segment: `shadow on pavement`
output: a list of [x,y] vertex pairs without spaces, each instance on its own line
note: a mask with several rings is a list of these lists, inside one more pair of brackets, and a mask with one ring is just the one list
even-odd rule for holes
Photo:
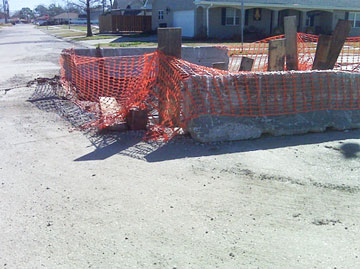
[[357,155],[360,151],[360,147],[359,144],[353,143],[344,143],[340,148],[341,152],[344,156],[347,159],[351,159],[360,157]]
[[[235,153],[274,149],[302,145],[308,145],[348,139],[356,139],[360,137],[360,130],[354,130],[345,132],[339,131],[329,131],[322,133],[313,133],[301,135],[275,137],[271,136],[264,136],[254,140],[201,144],[186,136],[179,136],[167,143],[142,141],[146,132],[138,131],[130,131],[118,133],[114,132],[105,132],[99,133],[92,130],[88,130],[83,132],[95,148],[95,150],[74,160],[79,161],[104,160],[115,155],[120,155],[150,162],[159,162],[178,159]],[[55,112],[67,121],[74,127],[80,129],[85,125],[88,125],[96,119],[94,115],[81,109],[70,101],[61,96],[53,85],[45,84],[39,84],[36,88],[34,93],[28,101],[32,103],[41,110],[49,112]],[[360,145],[353,143],[344,143],[339,149],[346,159],[357,158],[360,151]]]
[[[185,142],[183,146],[177,142],[167,144],[144,157],[149,162],[157,162],[182,158],[196,157],[216,155],[264,150],[274,149],[288,147],[303,145],[308,145],[328,142],[339,141],[347,139],[354,139],[360,137],[360,130],[354,130],[346,133],[338,131],[329,131],[322,133],[313,133],[301,135],[291,136],[271,137],[273,136],[264,136],[254,140],[227,142],[208,144],[200,144],[196,143],[190,138]],[[354,158],[354,151],[359,152],[360,148],[357,144],[350,146],[345,146],[350,144],[344,144],[343,147],[347,148],[344,154],[348,158]]]

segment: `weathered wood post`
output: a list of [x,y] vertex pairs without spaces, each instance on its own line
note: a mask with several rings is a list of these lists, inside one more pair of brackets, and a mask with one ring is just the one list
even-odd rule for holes
[[[171,56],[178,58],[181,58],[182,42],[182,29],[178,27],[173,27],[171,28],[158,28],[158,50],[162,52],[166,55]],[[176,100],[172,94],[166,91],[168,90],[166,86],[159,91],[159,123],[165,123],[168,119],[170,125],[179,125],[180,113],[180,105],[178,102],[181,100]],[[169,68],[166,70],[162,69],[167,67],[166,63],[162,62],[160,58],[160,69],[170,74],[174,71]]]
[[298,57],[297,36],[297,17],[295,16],[289,16],[284,18],[284,26],[285,34],[286,42],[285,40],[286,56],[286,64],[287,70],[298,70]]
[[285,60],[285,39],[276,39],[278,40],[273,40],[269,41],[269,45],[268,64],[268,71],[282,71],[284,70]]
[[313,66],[313,69],[323,70],[332,69],[334,68],[338,58],[349,34],[351,30],[352,26],[351,22],[346,20],[339,20],[332,35],[329,37],[324,36],[319,39],[315,58]]
[[332,36],[328,35],[320,35],[318,41],[315,56],[313,65],[312,70],[326,70],[327,68],[327,64],[328,58],[331,42]]
[[246,57],[243,56],[241,61],[241,65],[240,66],[239,71],[251,71],[254,63],[254,59]]
[[162,51],[164,54],[178,58],[181,58],[181,53],[182,39],[181,35],[183,30],[179,27],[174,27],[172,28],[158,28],[158,50]]
[[221,70],[226,70],[226,63],[224,62],[214,62],[216,63],[212,63],[212,68],[218,69]]
[[352,26],[351,22],[346,20],[339,20],[332,35],[332,39],[331,44],[329,51],[328,64],[328,69],[333,69],[335,65],[347,38],[351,30]]

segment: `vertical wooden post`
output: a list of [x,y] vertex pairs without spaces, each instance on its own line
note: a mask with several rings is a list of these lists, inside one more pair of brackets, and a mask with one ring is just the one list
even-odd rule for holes
[[221,70],[226,70],[226,63],[224,62],[217,62],[212,64],[212,68],[213,68]]
[[319,37],[315,55],[315,57],[313,65],[312,70],[326,70],[327,68],[327,64],[330,46],[332,37],[329,35],[320,35]]
[[[182,40],[182,28],[158,28],[158,50],[169,56],[173,56],[177,58],[181,58]],[[165,121],[171,121],[172,125],[179,126],[180,112],[180,107],[179,100],[176,100],[171,92],[167,92],[168,89],[163,85],[164,88],[160,91],[159,96],[159,122],[160,124]],[[167,64],[160,59],[160,65],[159,72],[167,72],[170,74],[174,71],[169,68],[167,68]]]
[[285,60],[285,39],[278,39],[276,40],[271,40],[269,43],[268,65],[268,71],[282,71],[284,70]]
[[347,38],[351,30],[352,26],[351,22],[346,20],[339,20],[332,35],[331,45],[329,51],[327,65],[328,63],[328,69],[333,69],[335,65]]
[[297,38],[297,17],[295,16],[289,16],[284,18],[284,26],[286,42],[286,64],[287,70],[298,70],[298,59]]
[[177,27],[173,27],[175,28],[158,28],[158,49],[167,55],[177,57],[177,58],[181,58],[181,51],[182,39],[181,34],[182,36],[181,28]]
[[243,56],[242,58],[240,67],[238,71],[251,71],[254,63],[254,59],[246,57]]
[[351,22],[346,20],[339,20],[333,33],[331,36],[320,36],[319,38],[313,66],[313,70],[317,69],[318,70],[326,70],[334,68],[338,58],[345,43],[346,39],[349,34],[352,27]]

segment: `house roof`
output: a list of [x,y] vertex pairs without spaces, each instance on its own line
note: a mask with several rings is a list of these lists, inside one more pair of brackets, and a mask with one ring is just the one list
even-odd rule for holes
[[144,7],[143,1],[141,0],[115,0],[113,5],[113,9],[126,9],[130,6],[131,9],[140,9]]
[[152,9],[152,4],[153,0],[146,0],[145,4],[144,5],[145,8],[148,9]]
[[[303,9],[308,9],[333,10],[344,10],[349,11],[354,10],[360,10],[360,1],[348,0],[286,0],[245,0],[244,3],[245,7],[263,7],[276,8],[280,9],[282,8]],[[212,4],[218,6],[218,5],[227,6],[237,6],[241,5],[241,0],[195,0],[194,3],[198,5],[204,4],[208,5]]]
[[77,19],[79,16],[79,14],[75,13],[62,13],[58,15],[53,17],[55,19]]

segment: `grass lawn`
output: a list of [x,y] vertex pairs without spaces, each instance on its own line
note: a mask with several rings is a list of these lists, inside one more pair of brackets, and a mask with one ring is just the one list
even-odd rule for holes
[[0,29],[6,27],[10,27],[14,25],[10,24],[0,24]]
[[84,32],[80,32],[66,31],[68,32],[55,33],[54,35],[58,37],[85,37],[86,35],[86,33]]
[[114,39],[119,37],[120,36],[110,35],[95,35],[91,37],[85,37],[87,36],[83,37],[75,38],[72,40],[77,41],[94,40],[109,39]]
[[102,47],[112,47],[116,48],[117,47],[156,47],[157,45],[157,43],[151,42],[145,42],[136,41],[132,42],[126,42],[108,43],[99,43],[99,46]]
[[[72,25],[71,23],[70,27],[70,31],[72,29],[76,30],[85,31],[86,33],[87,29],[87,26],[85,25],[74,25],[76,24]],[[50,27],[65,29],[69,30],[69,26],[67,25],[55,25]],[[92,27],[92,31],[97,32],[98,32],[98,28],[93,26]]]

